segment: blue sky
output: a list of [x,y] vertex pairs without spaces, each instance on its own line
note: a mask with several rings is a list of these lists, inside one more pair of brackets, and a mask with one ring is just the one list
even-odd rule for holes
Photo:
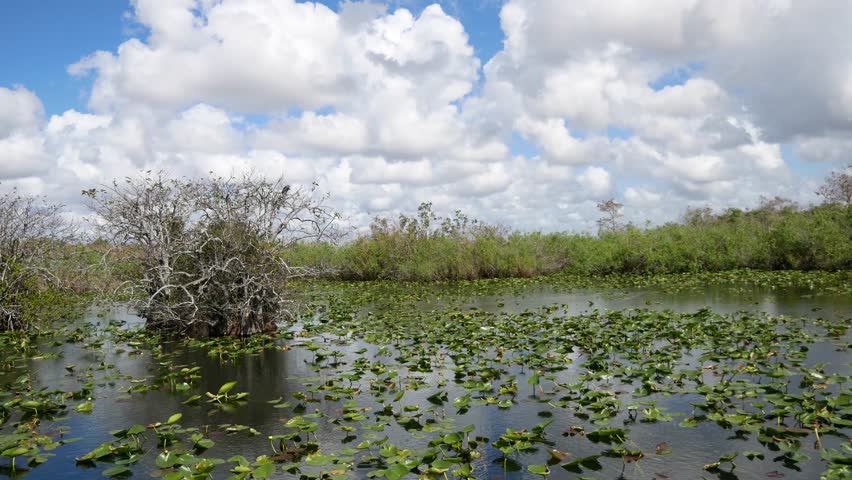
[[[597,201],[612,196],[624,202],[628,219],[662,222],[678,218],[685,206],[749,207],[764,197],[783,195],[805,203],[816,200],[812,192],[827,173],[852,158],[852,53],[836,46],[847,43],[852,4],[840,6],[832,0],[794,0],[785,7],[772,0],[669,2],[650,10],[645,0],[619,2],[618,7],[595,0],[385,0],[386,12],[369,18],[346,17],[358,25],[327,21],[337,15],[293,7],[289,0],[219,0],[211,4],[220,22],[203,29],[204,19],[173,25],[169,19],[200,15],[198,10],[173,1],[53,0],[2,0],[0,10],[0,183],[54,196],[141,169],[167,168],[182,176],[252,169],[289,175],[297,182],[317,181],[345,192],[339,208],[362,223],[376,213],[414,210],[420,201],[433,201],[439,210],[466,209],[471,215],[527,229],[594,229]],[[70,75],[67,68],[98,51],[109,52],[86,64],[82,78]],[[320,0],[334,12],[342,10],[339,0]],[[167,32],[156,45],[149,41],[149,32]],[[787,72],[811,71],[808,79]],[[404,8],[414,15],[391,15]]]
[[[45,0],[37,2],[30,0],[5,0],[0,6],[0,45],[10,46],[3,50],[3,66],[0,72],[0,86],[24,85],[40,97],[47,115],[58,114],[70,109],[85,110],[92,79],[88,76],[80,78],[67,74],[66,67],[97,50],[114,51],[119,44],[132,37],[144,36],[145,30],[133,21],[131,5],[121,1],[89,0]],[[478,57],[483,65],[501,49],[504,37],[499,18],[502,0],[443,0],[438,2],[446,12],[462,22]],[[654,81],[652,87],[659,90],[667,86],[683,84],[700,65],[674,69]],[[537,156],[541,150],[516,133],[508,143],[513,155]],[[426,0],[393,0],[388,5],[389,10],[407,8],[416,14],[433,2]],[[630,138],[631,130],[617,125],[610,125],[604,133],[611,138]],[[318,0],[337,12],[342,0]],[[263,115],[249,115],[254,124],[264,124],[268,119]],[[574,129],[571,133],[581,139],[585,135],[580,129]],[[301,108],[292,111],[301,113]]]
[[0,86],[24,85],[40,96],[48,114],[59,113],[71,108],[84,109],[87,100],[89,81],[74,78],[66,73],[67,66],[97,50],[114,50],[127,36],[129,23],[124,20],[124,15],[130,8],[122,1],[98,0],[4,0],[0,5],[0,43],[3,47],[0,65]]
[[[92,81],[91,77],[80,78],[67,74],[66,67],[97,50],[113,51],[121,43],[129,38],[143,34],[144,30],[132,20],[132,9],[127,3],[120,1],[94,0],[45,0],[37,2],[30,0],[4,0],[0,5],[0,45],[9,46],[3,49],[3,65],[0,71],[0,86],[24,85],[41,98],[47,115],[58,114],[70,109],[85,110]],[[498,16],[502,0],[445,0],[439,2],[446,11],[462,22],[478,57],[483,65],[501,49],[504,37]],[[396,0],[388,4],[389,9],[406,8],[417,14],[433,2],[425,0]],[[516,136],[510,144],[513,154],[538,155],[538,148]],[[336,11],[340,9],[341,0],[318,0],[323,4]],[[264,124],[267,120],[264,115],[252,115],[255,124]]]
[[[98,50],[114,51],[118,45],[132,36],[139,36],[143,29],[132,21],[131,8],[128,3],[118,0],[3,0],[0,4],[0,43],[3,47],[0,68],[0,86],[24,85],[40,96],[48,115],[71,109],[85,110],[91,79],[74,77],[66,73],[67,66]],[[478,56],[484,63],[501,49],[503,36],[499,21],[500,0],[457,0],[439,2],[451,14],[457,17],[464,25]],[[404,8],[417,12],[433,2],[421,0],[398,0],[389,4],[389,9]],[[340,0],[319,0],[333,10],[339,10]]]

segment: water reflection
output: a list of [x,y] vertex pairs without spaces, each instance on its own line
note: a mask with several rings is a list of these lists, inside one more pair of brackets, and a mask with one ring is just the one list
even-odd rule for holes
[[[30,362],[28,369],[36,385],[69,391],[80,390],[81,382],[67,372],[66,365],[95,366],[90,380],[94,383],[95,410],[87,416],[72,412],[58,424],[69,426],[71,434],[84,440],[59,448],[56,457],[31,472],[28,478],[99,478],[99,471],[74,466],[74,458],[111,439],[110,431],[164,420],[176,412],[183,412],[182,425],[203,427],[217,444],[204,455],[226,459],[237,453],[248,458],[272,453],[266,436],[287,433],[282,424],[299,412],[276,408],[268,402],[281,397],[292,401],[294,395],[324,380],[311,368],[315,354],[303,348],[288,349],[283,341],[279,348],[224,361],[199,348],[181,348],[166,344],[162,350],[172,366],[201,366],[201,379],[191,393],[216,392],[225,382],[238,381],[235,391],[251,392],[246,405],[229,412],[206,403],[191,407],[181,404],[187,395],[163,390],[127,394],[128,380],[152,379],[164,372],[162,362],[146,349],[133,356],[108,343],[95,351],[72,343],[61,345],[61,357]],[[733,293],[730,288],[710,286],[706,289],[675,292],[641,289],[559,291],[545,287],[530,290],[519,296],[497,295],[473,297],[465,305],[486,311],[515,313],[552,304],[561,305],[565,314],[574,315],[599,310],[647,308],[692,312],[707,307],[717,312],[760,311],[773,315],[827,317],[852,314],[852,298],[837,296],[814,296],[810,291],[753,289]],[[584,474],[604,479],[651,479],[712,477],[709,473],[697,471],[695,466],[711,463],[727,453],[764,449],[753,437],[740,437],[712,422],[704,422],[693,428],[680,428],[677,423],[694,409],[690,403],[704,398],[698,396],[674,396],[661,399],[657,405],[679,416],[674,421],[651,424],[635,422],[624,425],[630,429],[628,448],[645,453],[639,461],[625,464],[621,458],[601,458],[602,471]],[[570,453],[572,459],[600,453],[603,447],[580,436],[560,435],[574,425],[589,425],[588,421],[567,408],[553,408],[531,393],[535,390],[523,382],[524,371],[514,370],[519,377],[519,391],[514,408],[476,407],[459,415],[450,404],[423,414],[423,418],[438,418],[445,412],[458,428],[475,423],[476,433],[494,441],[508,429],[525,429],[541,421],[554,420],[547,431],[555,449]],[[403,405],[430,405],[427,398],[446,383],[450,400],[466,392],[452,382],[452,372],[438,371],[417,375],[426,387],[407,392],[396,409]],[[483,478],[533,478],[524,468],[516,472],[504,472],[498,450],[486,447],[483,458],[476,463],[477,475]],[[431,435],[412,435],[395,422],[374,433],[406,448],[426,448]],[[738,458],[735,474],[740,479],[756,479],[783,468],[768,455],[762,462]],[[787,478],[817,478],[824,467],[813,445],[803,445],[803,451],[813,459],[803,464],[801,472],[783,470]],[[316,436],[325,451],[340,449],[345,435],[330,422],[321,421]],[[373,361],[382,361],[378,346],[360,341],[337,347],[347,365],[360,356],[356,352],[364,347]],[[841,373],[849,373],[848,360],[827,344],[813,347],[810,361],[839,362]],[[141,321],[126,310],[117,309],[94,313],[86,320],[102,324],[114,318],[137,324]],[[302,402],[307,413],[317,410],[339,416],[341,402],[317,397],[318,402]],[[383,407],[372,398],[367,381],[359,382],[365,393],[357,398],[360,405],[375,412]],[[547,462],[549,456],[544,447],[523,457],[524,465]],[[133,468],[143,477],[156,470],[151,453]],[[225,433],[225,425],[247,425],[258,431],[259,435]],[[419,305],[424,312],[446,306],[445,300],[426,300]],[[558,373],[557,381],[566,383],[576,380],[576,368]],[[551,478],[574,478],[578,477],[555,466]],[[656,453],[659,442],[670,444],[672,452],[663,456]],[[824,442],[829,446],[838,445],[843,439],[826,435]],[[228,476],[226,472],[218,470],[216,478]],[[356,470],[355,475],[366,478],[366,472]]]
[[[615,289],[606,291],[579,289],[569,291],[559,290],[545,285],[529,288],[521,295],[486,295],[472,298],[467,305],[487,311],[516,313],[549,305],[562,305],[567,315],[578,315],[596,310],[618,310],[630,308],[645,308],[683,312],[694,312],[703,308],[708,308],[717,313],[733,313],[739,311],[762,312],[775,316],[807,317],[812,318],[848,315],[852,312],[852,297],[841,295],[817,295],[811,290],[791,288],[783,289],[751,288],[734,291],[727,285],[709,285],[701,289],[689,289],[675,292],[652,289]],[[440,305],[441,301],[423,302]]]

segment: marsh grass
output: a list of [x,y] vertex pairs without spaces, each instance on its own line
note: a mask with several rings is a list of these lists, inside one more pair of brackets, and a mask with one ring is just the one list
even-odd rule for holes
[[673,223],[651,228],[640,228],[630,225],[598,235],[579,233],[522,233],[469,221],[463,228],[445,228],[449,221],[432,215],[432,221],[425,222],[419,217],[401,216],[397,223],[378,218],[370,233],[338,246],[323,243],[298,245],[284,254],[294,264],[330,267],[331,277],[339,279],[421,281],[510,277],[528,277],[558,273],[585,275],[710,272],[738,269],[778,270],[842,270],[852,268],[852,206],[824,205],[803,209],[787,203],[770,202],[752,211],[732,209],[718,215],[703,209],[688,211],[681,223]]

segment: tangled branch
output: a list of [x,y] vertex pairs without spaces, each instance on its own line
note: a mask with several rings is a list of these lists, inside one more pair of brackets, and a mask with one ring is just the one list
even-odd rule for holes
[[316,186],[306,189],[289,185],[283,179],[269,180],[252,176],[199,179],[166,179],[162,173],[115,181],[109,186],[84,192],[101,223],[99,229],[127,255],[123,262],[136,268],[126,285],[136,299],[136,307],[151,328],[173,330],[196,336],[221,335],[245,336],[273,329],[292,299],[286,287],[288,280],[316,272],[286,264],[281,258],[282,251],[298,243],[326,239],[335,234],[334,225],[337,216],[315,196]]

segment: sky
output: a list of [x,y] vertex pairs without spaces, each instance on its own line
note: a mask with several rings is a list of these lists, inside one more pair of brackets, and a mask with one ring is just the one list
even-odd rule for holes
[[430,201],[441,215],[461,210],[473,217],[525,231],[594,231],[598,202],[613,197],[622,204],[626,219],[640,226],[678,220],[687,207],[752,208],[764,198],[781,196],[806,204],[819,201],[813,193],[827,174],[852,162],[852,46],[847,32],[852,26],[852,2],[825,0],[655,0],[651,9],[647,0],[416,0],[307,2],[292,0],[41,0],[3,0],[0,13],[0,189],[14,189],[66,205],[73,216],[86,214],[80,191],[147,170],[164,170],[175,176],[236,175],[246,172],[283,177],[296,184],[318,183],[332,204],[354,227],[365,228],[373,217],[415,212],[419,202]]

